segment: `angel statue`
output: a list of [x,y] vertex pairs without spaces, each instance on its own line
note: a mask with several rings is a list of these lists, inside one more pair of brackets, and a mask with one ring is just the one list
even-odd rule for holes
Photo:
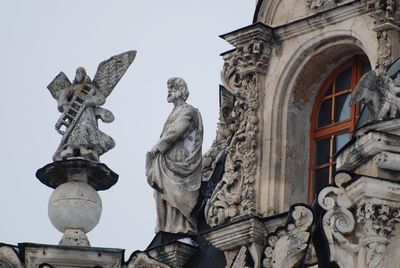
[[60,144],[53,157],[53,161],[58,161],[76,158],[82,158],[93,161],[98,162],[100,156],[115,146],[114,140],[109,136],[99,130],[97,120],[100,119],[105,123],[109,123],[113,121],[114,117],[111,111],[100,107],[104,104],[106,99],[122,77],[135,58],[136,51],[127,51],[127,52],[114,56],[100,63],[93,81],[90,78],[83,67],[77,68],[75,78],[72,83],[62,71],[47,87],[52,95],[58,101],[58,110],[62,113],[55,126],[56,130],[63,136]]
[[358,102],[365,104],[372,122],[382,120],[389,118],[394,118],[400,116],[400,59],[399,59],[389,67],[387,71],[385,72],[370,71],[363,75],[363,76],[358,83],[353,92],[348,106],[352,106]]

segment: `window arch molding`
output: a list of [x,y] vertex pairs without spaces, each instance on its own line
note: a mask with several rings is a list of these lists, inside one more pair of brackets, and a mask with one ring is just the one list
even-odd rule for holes
[[[337,64],[357,54],[367,54],[371,62],[375,60],[374,52],[377,44],[360,38],[364,31],[354,32],[345,29],[340,31],[328,31],[311,39],[304,40],[296,46],[283,46],[282,55],[286,55],[269,68],[265,81],[265,86],[262,93],[263,98],[260,114],[262,118],[259,154],[260,154],[260,164],[257,177],[258,188],[256,196],[259,213],[268,213],[272,211],[286,211],[292,203],[307,202],[308,198],[308,180],[310,115],[317,92],[324,80]],[[299,138],[299,133],[305,135]],[[319,66],[324,66],[323,70]],[[268,79],[271,75],[273,79]]]

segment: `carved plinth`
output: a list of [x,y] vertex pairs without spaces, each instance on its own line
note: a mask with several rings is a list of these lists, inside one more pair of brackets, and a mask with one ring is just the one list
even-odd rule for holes
[[264,224],[258,216],[247,216],[224,225],[219,226],[212,229],[202,236],[211,243],[215,247],[223,251],[224,251],[227,261],[228,268],[234,257],[243,245],[248,247],[254,261],[255,265],[254,267],[259,267],[259,264],[261,256],[262,247],[264,243],[266,231]]
[[399,131],[396,129],[390,129],[393,123],[389,125],[382,125],[383,131],[387,131],[387,133],[368,129],[368,128],[361,130],[361,136],[347,145],[347,148],[344,149],[337,158],[337,169],[351,171],[357,174],[362,175],[382,178],[396,180],[400,180],[400,168],[398,164],[400,161],[400,136],[388,132]]
[[188,244],[178,241],[175,241],[167,243],[148,249],[147,250],[148,254],[153,258],[172,267],[177,268],[183,267],[186,263],[197,251],[199,247],[192,245]]

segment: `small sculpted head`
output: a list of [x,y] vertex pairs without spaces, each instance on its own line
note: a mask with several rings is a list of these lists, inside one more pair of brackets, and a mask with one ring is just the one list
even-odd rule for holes
[[186,82],[182,78],[174,77],[175,78],[170,78],[167,82],[168,92],[167,101],[170,103],[174,103],[178,101],[179,100],[184,102],[188,99],[189,93]]
[[75,84],[80,84],[84,82],[90,82],[90,79],[87,74],[85,69],[83,67],[79,67],[76,69],[76,73],[74,81]]

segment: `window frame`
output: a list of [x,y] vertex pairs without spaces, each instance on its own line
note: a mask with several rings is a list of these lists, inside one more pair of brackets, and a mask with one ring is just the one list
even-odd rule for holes
[[[315,162],[316,158],[315,152],[316,148],[316,142],[330,137],[330,153],[333,152],[334,140],[335,136],[345,133],[349,133],[351,139],[354,132],[359,114],[360,105],[358,104],[351,106],[350,119],[335,123],[335,101],[338,96],[349,93],[351,94],[362,75],[362,68],[365,63],[370,63],[366,55],[357,55],[338,66],[325,80],[322,84],[315,99],[310,119],[310,153],[308,169],[308,201],[311,203],[317,193],[314,193],[315,177],[316,170],[324,168],[323,166],[329,167],[329,183],[332,183],[333,179],[333,168],[337,162],[330,156],[329,162],[321,165],[317,166]],[[325,96],[330,86],[334,83],[338,76],[350,66],[352,67],[351,89],[335,92],[332,88],[332,94]],[[331,124],[327,126],[317,128],[319,111],[324,100],[328,99],[332,99],[331,116]]]

